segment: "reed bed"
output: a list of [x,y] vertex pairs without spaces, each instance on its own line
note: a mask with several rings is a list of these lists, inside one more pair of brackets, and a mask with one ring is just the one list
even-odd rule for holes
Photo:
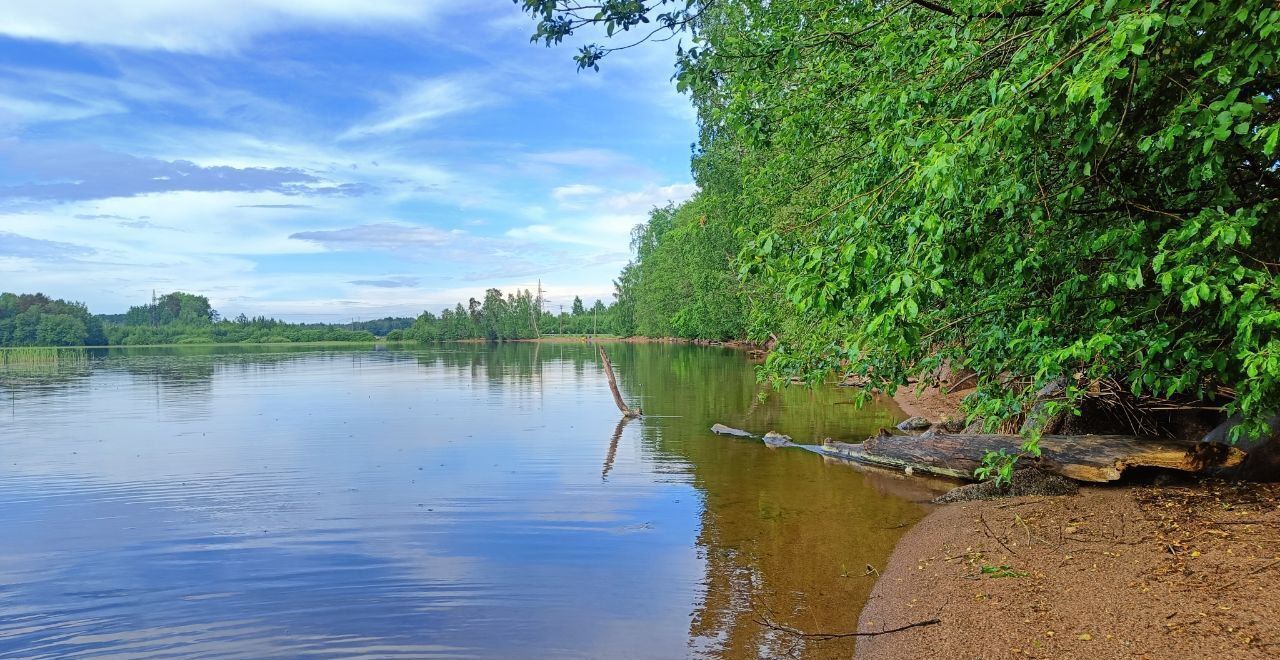
[[72,347],[18,347],[14,348],[0,348],[0,368],[23,367],[46,367],[82,364],[88,360],[87,352],[82,348]]

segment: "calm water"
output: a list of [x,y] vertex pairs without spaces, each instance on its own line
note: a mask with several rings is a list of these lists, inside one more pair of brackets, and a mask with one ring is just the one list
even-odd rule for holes
[[894,407],[856,411],[841,390],[796,390],[760,396],[744,354],[716,349],[658,345],[610,345],[624,394],[652,416],[621,426],[593,347],[523,344],[411,350],[162,349],[102,351],[85,361],[0,373],[0,657],[292,657],[299,656],[744,658],[792,653],[812,657],[849,657],[853,641],[806,642],[761,622],[821,632],[852,631],[871,584],[865,565],[881,567],[905,526],[924,515],[918,483],[872,475],[798,449],[772,450],[754,442],[713,436],[706,430],[715,421],[758,432],[774,429],[806,442],[826,437],[856,439],[901,416]]

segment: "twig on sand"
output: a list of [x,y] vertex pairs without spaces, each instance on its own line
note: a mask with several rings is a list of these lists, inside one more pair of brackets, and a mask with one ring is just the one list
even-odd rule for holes
[[756,623],[769,629],[789,634],[801,638],[820,641],[825,640],[856,637],[871,637],[898,632],[918,627],[922,627],[940,624],[941,620],[937,618],[933,618],[904,625],[893,628],[883,629],[877,631],[830,633],[819,632],[813,633],[803,631],[787,626],[772,622],[762,617],[756,616]]
[[1017,555],[1017,553],[1007,546],[1001,538],[997,535],[994,532],[985,520],[985,519],[980,513],[979,519],[990,537],[994,539],[1003,548],[1012,555]]

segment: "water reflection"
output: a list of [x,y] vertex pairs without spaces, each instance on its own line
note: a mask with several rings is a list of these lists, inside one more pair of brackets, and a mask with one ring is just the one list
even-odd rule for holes
[[881,565],[904,525],[920,517],[919,492],[803,452],[712,436],[706,430],[714,422],[808,439],[855,437],[896,418],[892,407],[855,412],[838,390],[759,393],[749,364],[736,352],[673,346],[610,346],[627,400],[640,401],[653,417],[620,423],[591,346],[553,345],[457,345],[425,350],[133,349],[95,353],[84,365],[34,376],[0,375],[9,408],[0,425],[0,518],[0,656],[357,655],[431,657],[667,657],[848,656],[849,643],[802,644],[761,622],[812,630],[851,630],[871,582],[863,566]]

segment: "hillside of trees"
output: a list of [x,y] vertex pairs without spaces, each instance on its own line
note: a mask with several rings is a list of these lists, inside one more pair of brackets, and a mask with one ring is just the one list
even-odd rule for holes
[[603,42],[579,47],[578,67],[596,70],[617,51],[646,38],[679,40],[675,78],[697,108],[701,136],[691,165],[701,193],[683,206],[658,212],[639,236],[637,261],[621,274],[620,289],[641,332],[719,335],[739,332],[776,334],[780,342],[766,365],[771,375],[815,380],[855,374],[883,392],[930,377],[945,363],[976,372],[978,391],[967,400],[969,412],[993,422],[1019,418],[1046,387],[1061,388],[1054,407],[1078,408],[1085,399],[1106,399],[1139,416],[1172,406],[1199,405],[1244,417],[1232,435],[1259,435],[1280,405],[1280,14],[1271,0],[1164,2],[1141,0],[972,0],[853,3],[834,0],[652,1],[591,4],[571,0],[517,0],[536,23],[534,38],[552,46],[579,32],[599,35]]

